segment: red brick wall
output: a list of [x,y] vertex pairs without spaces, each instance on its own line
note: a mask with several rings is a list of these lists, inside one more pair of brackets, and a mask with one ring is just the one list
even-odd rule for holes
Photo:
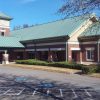
[[4,29],[6,30],[5,35],[5,36],[9,36],[10,34],[10,29],[8,28]]
[[[72,52],[71,48],[80,48],[80,45],[78,44],[68,44],[68,61],[72,61]],[[77,51],[77,61],[80,61],[80,51]]]
[[[5,31],[5,36],[9,36],[10,34],[10,28],[3,28]],[[1,31],[3,29],[1,28],[0,28]]]

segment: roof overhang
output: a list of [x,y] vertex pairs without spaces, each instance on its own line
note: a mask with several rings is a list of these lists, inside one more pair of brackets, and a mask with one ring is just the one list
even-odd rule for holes
[[60,40],[66,41],[70,38],[69,37],[67,34],[66,36],[62,36],[54,37],[47,38],[37,39],[31,40],[27,40],[19,41],[22,43],[35,42],[33,43],[40,42],[47,41]]
[[100,35],[96,35],[92,36],[86,36],[78,37],[79,42],[80,41],[84,41],[89,40],[87,41],[92,40],[99,40],[100,39]]

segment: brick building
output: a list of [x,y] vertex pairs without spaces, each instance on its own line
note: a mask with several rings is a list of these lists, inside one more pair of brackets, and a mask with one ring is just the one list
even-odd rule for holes
[[100,63],[100,24],[98,20],[95,15],[91,14],[92,15],[87,15],[71,18],[60,20],[48,23],[38,25],[30,27],[12,31],[10,33],[9,29],[10,30],[9,24],[12,19],[8,16],[2,13],[0,13],[0,34],[1,32],[0,41],[0,58],[2,61],[2,54],[6,49],[9,55],[9,60],[12,61],[16,60],[17,59],[29,59],[36,58],[42,60],[48,60],[52,55],[52,60],[55,61],[74,61],[78,63],[89,64]]

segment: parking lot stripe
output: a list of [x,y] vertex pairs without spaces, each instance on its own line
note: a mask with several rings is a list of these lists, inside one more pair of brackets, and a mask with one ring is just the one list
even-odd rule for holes
[[92,96],[85,88],[84,90],[89,97],[93,97]]
[[48,96],[50,92],[48,88],[47,93]]
[[32,95],[34,96],[37,92],[38,88],[36,88],[33,93]]
[[61,97],[63,97],[63,93],[61,88],[60,90],[59,88]]
[[78,98],[77,94],[75,93],[74,89],[71,89],[74,95],[74,98]]
[[12,90],[10,89],[8,90],[4,93],[3,92],[4,95],[8,93],[8,92]]
[[25,89],[26,88],[23,89],[18,93],[15,95],[20,95]]

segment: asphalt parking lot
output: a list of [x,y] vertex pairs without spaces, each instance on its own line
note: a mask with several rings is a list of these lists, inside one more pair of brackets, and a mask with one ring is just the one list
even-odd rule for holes
[[0,75],[0,100],[100,100],[100,91],[97,91],[91,88],[87,87],[86,88],[78,87],[72,85],[72,86],[69,84],[60,84],[54,81],[50,81],[44,80],[36,79],[33,77],[16,76],[11,75],[13,76]]
[[[80,83],[82,82],[78,83],[82,85],[77,85],[72,82],[75,81],[75,79],[71,78],[74,75],[69,76],[70,77],[70,80],[74,80],[72,81],[63,81],[59,78],[63,77],[64,80],[65,80],[65,77],[69,77],[67,76],[69,75],[59,73],[49,72],[41,72],[41,77],[38,77],[39,74],[40,76],[40,71],[38,72],[37,70],[37,74],[35,71],[23,69],[18,68],[18,69],[16,68],[1,66],[0,73],[0,100],[100,100],[100,89],[98,87],[100,86],[99,81],[99,79],[95,79],[89,78],[91,80],[87,80],[87,82],[90,81],[92,81],[87,85],[86,85],[87,83],[83,83],[85,84],[84,86]],[[59,82],[57,78],[54,81],[55,76],[53,75],[58,75],[59,79]],[[23,74],[19,72],[19,69],[22,73],[23,71],[28,72],[28,74],[26,73]],[[51,73],[54,77],[49,78]],[[83,76],[85,80],[84,82],[86,82],[86,78],[86,77]],[[96,81],[98,82],[93,82],[93,80]],[[12,69],[13,71],[15,73],[12,73]],[[35,72],[37,76],[36,78],[35,74]],[[94,84],[94,88],[92,85],[92,84]],[[16,74],[15,72],[14,70],[16,70]],[[32,71],[34,74],[33,76]],[[3,70],[4,68],[5,70],[5,71]],[[96,85],[97,88],[95,88]],[[43,79],[42,77],[43,74]],[[8,70],[9,68],[9,72]],[[89,85],[90,83],[90,87]],[[96,83],[98,84],[95,84]]]

